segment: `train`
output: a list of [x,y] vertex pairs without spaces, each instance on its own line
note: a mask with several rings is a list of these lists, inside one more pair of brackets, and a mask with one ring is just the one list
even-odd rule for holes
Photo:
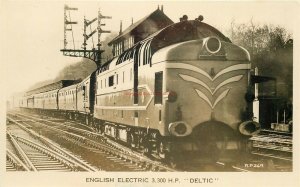
[[240,153],[247,148],[245,140],[260,131],[260,124],[253,120],[252,104],[253,100],[253,85],[251,81],[251,64],[249,52],[242,47],[234,44],[217,29],[198,18],[194,20],[183,19],[179,22],[170,25],[154,33],[105,63],[79,83],[59,89],[25,96],[21,98],[19,107],[33,110],[42,111],[49,114],[64,116],[69,119],[80,120],[93,127],[100,133],[131,148],[173,163],[184,163],[194,159],[203,162],[213,162],[223,159],[236,160]]

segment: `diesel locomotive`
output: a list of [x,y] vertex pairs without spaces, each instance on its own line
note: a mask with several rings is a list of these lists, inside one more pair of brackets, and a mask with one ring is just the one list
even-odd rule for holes
[[110,138],[133,148],[158,157],[180,163],[190,160],[215,161],[225,158],[235,160],[237,155],[247,146],[243,143],[245,138],[259,132],[261,126],[252,119],[252,98],[250,74],[251,67],[250,56],[247,50],[234,44],[217,29],[203,22],[200,17],[194,20],[184,19],[177,23],[172,24],[154,33],[117,56],[105,63],[89,76],[81,82],[64,88],[27,96],[23,100],[21,107],[38,109],[48,113],[63,115],[71,119],[82,120]]

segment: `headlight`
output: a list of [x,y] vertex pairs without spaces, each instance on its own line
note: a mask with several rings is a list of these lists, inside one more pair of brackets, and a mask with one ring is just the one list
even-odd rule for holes
[[180,122],[174,122],[169,124],[169,131],[172,135],[177,136],[186,136],[190,134],[191,134],[192,130],[192,128],[186,123],[182,121],[178,121]]
[[179,123],[176,127],[175,125],[175,129],[174,129],[176,133],[180,134],[181,135],[186,133],[187,129],[186,125],[183,123]]
[[249,136],[255,135],[259,133],[261,129],[261,125],[258,123],[254,121],[246,121],[242,123],[241,123],[238,128],[239,128],[239,132],[244,135]]
[[205,44],[206,50],[211,53],[214,54],[220,51],[221,47],[221,43],[219,39],[215,37],[211,37],[209,38],[208,38]]

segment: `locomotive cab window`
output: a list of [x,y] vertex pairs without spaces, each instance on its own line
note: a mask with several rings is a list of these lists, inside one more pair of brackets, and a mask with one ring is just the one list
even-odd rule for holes
[[155,92],[154,97],[155,97],[154,100],[154,104],[162,104],[162,92],[163,84],[162,86],[163,82],[163,72],[158,72],[156,73],[155,74],[155,85],[154,94]]
[[110,87],[114,85],[114,75],[110,76],[109,79],[108,86]]
[[84,97],[85,95],[85,86],[82,87],[83,93]]

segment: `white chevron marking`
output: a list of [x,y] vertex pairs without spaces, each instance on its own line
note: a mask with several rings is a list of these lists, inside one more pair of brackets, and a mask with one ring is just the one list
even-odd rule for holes
[[217,105],[219,101],[220,101],[226,96],[229,91],[229,89],[228,89],[224,91],[218,96],[218,97],[215,101],[213,106],[211,107],[213,108]]
[[213,110],[215,106],[227,95],[230,89],[228,89],[222,92],[215,101],[213,105],[210,100],[208,98],[204,93],[197,89],[195,89],[197,93],[199,96],[200,97],[208,103]]
[[183,63],[166,63],[166,68],[183,69],[193,71],[201,74],[202,75],[203,75],[212,81],[216,80],[218,77],[226,73],[233,71],[245,69],[251,69],[251,65],[249,64],[237,64],[226,68],[217,73],[215,77],[212,78],[208,73],[201,69],[195,66],[189,64]]
[[192,82],[200,85],[207,89],[211,94],[213,94],[211,90],[208,85],[203,82],[200,80],[194,77],[187,75],[183,74],[179,74],[180,77],[184,80],[189,81],[187,82]]
[[238,82],[236,81],[242,80],[240,79],[244,76],[242,75],[237,75],[239,76],[235,76],[228,79],[220,83],[215,89],[212,93],[213,94],[220,88],[225,85],[233,82]]
[[207,73],[203,70],[195,66],[189,64],[183,63],[166,63],[166,68],[182,69],[184,69],[192,71],[199,73],[203,75],[211,80],[212,80],[212,79],[208,73]]
[[214,95],[218,89],[219,89],[223,86],[227,84],[232,82],[236,82],[240,80],[243,76],[244,75],[240,75],[232,77],[222,82],[218,85],[217,86],[214,90],[212,89],[206,84],[200,80],[194,77],[187,75],[183,74],[179,74],[180,77],[185,80],[189,82],[192,82],[200,85],[207,89],[211,94],[212,95]]
[[234,65],[226,68],[217,73],[215,77],[212,79],[213,81],[219,77],[220,76],[226,73],[233,71],[245,69],[251,69],[251,65],[249,64],[236,64],[238,65]]
[[213,106],[211,102],[206,95],[199,90],[197,89],[195,89],[197,93],[199,96],[200,97],[209,104],[212,109],[213,107]]
[[[234,71],[239,70],[244,70],[251,69],[251,65],[249,64],[237,64],[226,68],[217,73],[213,78],[206,72],[203,70],[195,66],[189,64],[181,63],[166,63],[166,68],[183,69],[192,71],[200,74],[206,77],[213,82],[219,77],[224,74]],[[229,78],[217,85],[215,89],[210,88],[207,84],[200,80],[194,77],[187,75],[183,74],[179,74],[179,75],[182,79],[186,81],[191,82],[198,84],[202,86],[210,92],[212,97],[221,87],[222,87],[227,84],[234,82],[236,82],[242,79],[243,75],[239,75]],[[220,94],[214,102],[213,105],[210,100],[204,93],[197,89],[195,89],[199,97],[201,98],[209,104],[212,109],[227,95],[230,89],[227,89]]]

